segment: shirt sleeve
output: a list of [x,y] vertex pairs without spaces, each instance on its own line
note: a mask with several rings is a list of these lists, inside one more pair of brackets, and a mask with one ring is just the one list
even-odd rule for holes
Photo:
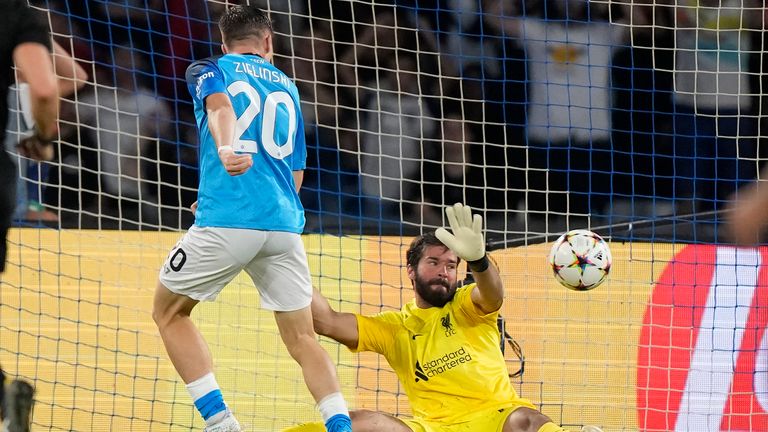
[[385,318],[393,312],[385,312],[374,316],[370,316],[356,315],[358,327],[358,343],[357,348],[351,351],[355,352],[372,351],[386,356],[390,350],[395,337],[394,326]]
[[226,88],[224,79],[219,68],[210,60],[206,59],[192,63],[188,68],[186,72],[186,79],[189,91],[193,98],[201,102],[208,96],[215,93],[226,93]]
[[498,310],[485,314],[477,308],[472,300],[471,295],[472,291],[476,288],[476,284],[473,283],[458,290],[454,300],[457,307],[457,319],[466,319],[469,324],[477,324],[485,322],[495,322],[499,313]]
[[50,32],[47,22],[47,20],[42,11],[27,6],[22,4],[18,10],[18,17],[14,17],[14,21],[16,25],[15,31],[11,32],[14,38],[14,47],[24,43],[38,43],[44,46],[50,51],[52,48]]

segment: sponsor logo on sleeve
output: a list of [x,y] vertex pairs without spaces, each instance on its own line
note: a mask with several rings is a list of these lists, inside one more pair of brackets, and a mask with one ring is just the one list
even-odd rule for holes
[[196,93],[198,97],[200,96],[201,92],[201,88],[203,81],[214,76],[213,72],[208,72],[204,73],[199,76],[196,83]]

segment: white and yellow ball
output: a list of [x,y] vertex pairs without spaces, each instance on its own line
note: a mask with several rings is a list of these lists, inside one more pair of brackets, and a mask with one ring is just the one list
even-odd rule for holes
[[562,235],[553,243],[548,260],[557,281],[567,288],[578,291],[590,290],[601,284],[609,274],[612,260],[611,253],[607,243],[597,234],[588,230],[572,230]]

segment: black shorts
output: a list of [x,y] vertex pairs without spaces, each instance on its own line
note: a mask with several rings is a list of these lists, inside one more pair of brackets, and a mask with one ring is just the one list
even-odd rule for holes
[[0,273],[4,272],[7,254],[7,235],[10,228],[15,207],[17,174],[16,166],[4,149],[0,149]]

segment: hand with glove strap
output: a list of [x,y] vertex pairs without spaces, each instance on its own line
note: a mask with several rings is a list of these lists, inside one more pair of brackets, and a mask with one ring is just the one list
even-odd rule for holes
[[451,207],[447,207],[445,211],[452,233],[442,227],[437,229],[435,233],[438,239],[462,259],[467,261],[469,269],[473,272],[482,272],[488,269],[489,263],[485,248],[485,241],[482,231],[482,216],[478,214],[473,215],[470,207],[457,202]]

